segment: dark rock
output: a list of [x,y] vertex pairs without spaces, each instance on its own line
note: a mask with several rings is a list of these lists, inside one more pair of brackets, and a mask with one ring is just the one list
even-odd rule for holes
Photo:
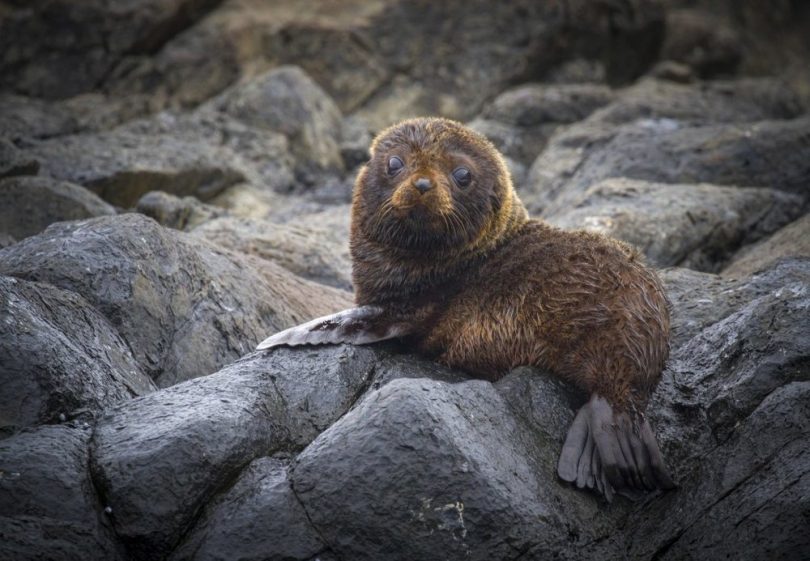
[[246,353],[270,333],[350,306],[352,301],[345,292],[306,281],[271,263],[253,258],[239,256],[190,236],[161,227],[150,219],[136,213],[53,225],[44,232],[0,251],[0,272],[25,279],[42,281],[79,293],[113,324],[130,347],[141,368],[164,387],[192,377],[208,374]]
[[224,217],[209,221],[193,229],[191,234],[236,252],[254,255],[274,262],[295,274],[313,281],[351,291],[351,262],[347,240],[335,243],[336,235],[313,220],[308,221],[312,226],[293,224],[276,224],[268,221],[239,218]]
[[43,177],[25,176],[0,180],[0,230],[18,239],[22,239],[40,232],[53,222],[81,219],[116,214],[116,210],[93,193],[80,186]]
[[84,411],[97,412],[109,405],[155,390],[152,380],[143,374],[126,345],[108,322],[79,296],[47,285],[0,276],[0,385],[4,388],[0,398],[0,431],[70,418]]
[[18,149],[12,143],[0,137],[0,179],[8,177],[24,175],[36,175],[39,169],[39,161],[26,155]]
[[724,187],[706,184],[690,185],[664,184],[618,178],[603,181],[590,188],[567,210],[548,216],[548,222],[564,228],[596,231],[627,242],[639,248],[652,264],[659,267],[675,265],[703,271],[717,272],[736,249],[766,236],[797,217],[801,211],[802,197],[769,189]]
[[666,17],[666,38],[662,47],[661,57],[666,60],[671,60],[687,64],[700,78],[705,78],[734,74],[743,56],[743,48],[739,35],[725,22],[704,11],[698,10],[671,10]]
[[280,349],[271,353],[255,353],[210,376],[177,385],[111,409],[97,424],[93,448],[93,472],[106,501],[113,509],[113,522],[118,536],[138,559],[151,559],[167,555],[193,523],[210,497],[232,481],[244,467],[254,459],[281,450],[300,449],[345,412],[368,383],[376,355],[370,348],[324,347],[316,351]]
[[0,86],[33,96],[54,99],[64,98],[96,88],[115,63],[127,53],[153,53],[173,35],[199,18],[220,2],[216,0],[145,0],[140,2],[89,0],[79,4],[66,0],[49,1],[35,0],[27,3],[7,6],[0,22]]
[[206,204],[193,197],[186,197],[180,198],[161,191],[152,191],[141,197],[136,206],[135,210],[155,220],[163,226],[181,230],[188,230],[213,219],[227,215],[227,211],[218,207]]
[[810,178],[810,117],[786,121],[765,121],[746,124],[684,125],[671,118],[658,119],[645,119],[619,126],[587,121],[573,125],[553,138],[544,152],[533,163],[527,184],[521,195],[531,212],[551,214],[565,210],[591,186],[603,179],[621,177],[668,183],[712,183],[721,185],[760,186],[796,193],[806,198],[806,186]]
[[104,516],[88,473],[88,450],[89,430],[64,426],[44,426],[30,431],[26,431],[0,441],[0,558],[23,561],[46,559],[57,561],[70,561],[81,559],[105,561],[123,559],[111,533],[104,522]]
[[810,214],[805,216],[784,227],[769,237],[755,244],[743,248],[735,254],[731,262],[723,270],[721,274],[725,277],[733,277],[740,278],[763,270],[772,266],[777,260],[787,257],[810,257]]
[[344,119],[342,124],[340,145],[339,145],[341,156],[348,170],[353,169],[369,160],[370,156],[369,148],[372,140],[372,136],[370,132],[363,122],[355,117],[349,117]]
[[17,241],[11,236],[3,232],[0,232],[0,248],[8,247]]
[[297,158],[296,173],[303,179],[311,183],[315,179],[309,176],[321,172],[339,172],[343,170],[338,143],[341,136],[342,118],[340,111],[328,95],[298,67],[286,66],[273,70],[266,74],[226,91],[212,102],[212,106],[251,126],[284,134],[289,139],[291,152]]
[[[515,559],[530,552],[539,557],[560,554],[571,539],[582,555],[599,548],[590,541],[602,530],[603,519],[593,498],[582,495],[570,501],[575,492],[557,483],[554,468],[561,434],[535,433],[513,416],[507,403],[488,382],[474,381],[453,384],[416,378],[399,378],[366,395],[362,402],[328,429],[298,456],[292,474],[293,487],[315,528],[338,557],[356,559]],[[569,531],[582,533],[574,538],[566,527],[575,511],[590,522]]]
[[287,462],[271,458],[260,458],[252,462],[240,475],[234,486],[207,507],[200,520],[181,546],[170,557],[170,561],[193,560],[217,560],[224,561],[237,558],[246,561],[306,561],[314,558],[325,549],[323,542],[309,522],[305,512],[295,496],[287,476]]
[[703,82],[687,85],[646,78],[622,90],[613,102],[594,112],[589,120],[597,122],[601,121],[616,124],[629,123],[638,119],[665,118],[677,120],[679,124],[742,123],[773,119],[788,119],[800,116],[803,112],[801,101],[791,87],[783,81],[771,78]]
[[74,133],[79,130],[79,125],[75,116],[64,106],[38,99],[4,93],[0,97],[0,137],[12,141],[29,138],[43,138]]
[[495,99],[470,126],[490,139],[505,155],[529,165],[544,148],[549,138],[561,125],[575,122],[585,118],[595,110],[611,101],[613,97],[611,90],[604,85],[590,84],[556,85],[531,84],[522,86],[506,91]]
[[233,154],[223,149],[215,148],[203,141],[191,142],[168,135],[139,135],[124,131],[114,131],[108,133],[82,134],[48,140],[33,146],[28,153],[40,161],[43,173],[57,179],[83,185],[113,204],[124,207],[132,207],[141,196],[150,191],[160,190],[179,195],[193,195],[203,200],[211,198],[228,186],[245,179],[243,172],[232,164]]

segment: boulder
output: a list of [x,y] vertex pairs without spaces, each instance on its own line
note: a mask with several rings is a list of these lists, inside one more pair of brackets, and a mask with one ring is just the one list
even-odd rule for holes
[[725,185],[766,187],[796,193],[806,198],[806,184],[810,179],[810,116],[786,121],[765,121],[743,124],[687,125],[670,118],[643,119],[619,126],[586,120],[555,135],[544,152],[532,164],[527,182],[520,195],[531,212],[550,215],[567,209],[591,186],[606,178],[621,177],[667,183],[710,183]]
[[[354,402],[369,381],[376,356],[371,349],[340,346],[323,348],[318,351],[279,349],[273,352],[255,353],[212,375],[184,383],[110,409],[99,421],[94,435],[92,461],[93,476],[112,510],[112,519],[116,533],[137,559],[163,558],[174,548],[213,495],[224,490],[253,459],[281,450],[300,449],[341,416]],[[298,506],[288,500],[278,506]],[[296,520],[294,514],[281,512],[291,520]],[[244,535],[232,537],[239,544]],[[197,537],[206,535],[203,527]]]
[[679,266],[702,271],[717,272],[739,246],[761,239],[797,217],[801,211],[802,197],[769,189],[726,187],[706,184],[686,185],[656,183],[619,178],[602,181],[589,188],[571,207],[548,216],[548,221],[559,227],[600,232],[637,246],[654,267]]
[[0,276],[0,385],[4,388],[0,398],[0,432],[7,432],[19,427],[57,422],[89,412],[95,413],[112,404],[151,392],[155,389],[154,382],[141,371],[127,346],[107,320],[78,295],[47,285]]
[[810,215],[806,215],[784,227],[769,237],[755,244],[743,248],[734,255],[730,263],[723,269],[721,274],[725,277],[743,277],[770,267],[778,260],[787,257],[810,257]]
[[72,561],[78,559],[106,561],[124,559],[102,511],[104,507],[99,501],[88,472],[88,443],[91,431],[86,427],[60,426],[44,426],[25,431],[0,441],[0,558],[24,561],[46,559],[57,561]]
[[129,346],[142,369],[162,387],[193,377],[209,374],[254,348],[256,344],[271,333],[350,306],[352,302],[347,293],[298,278],[279,266],[255,258],[239,256],[190,236],[162,227],[149,218],[135,213],[53,225],[44,232],[0,251],[0,273],[30,280],[43,281],[80,294],[109,320]]
[[324,172],[339,172],[344,169],[338,144],[342,130],[342,117],[340,111],[328,95],[308,76],[300,68],[293,66],[283,66],[230,89],[211,102],[212,106],[250,126],[283,134],[289,139],[291,153],[297,158],[296,173],[301,180],[311,184],[318,174]]
[[206,222],[227,215],[227,211],[215,206],[203,203],[194,197],[189,196],[181,198],[161,191],[151,191],[143,196],[136,205],[135,210],[155,220],[163,226],[180,230],[189,230]]
[[255,460],[243,470],[236,482],[225,494],[209,503],[197,524],[184,541],[170,556],[169,560],[222,561],[237,558],[244,561],[306,561],[317,558],[324,559],[319,555],[326,549],[323,541],[309,522],[306,514],[293,491],[289,481],[287,462],[279,459],[264,457]]
[[32,176],[10,177],[0,180],[0,230],[18,240],[38,233],[54,222],[80,219],[117,214],[116,210],[96,195],[81,186],[44,177]]
[[39,169],[39,162],[35,159],[28,156],[18,149],[11,142],[0,137],[0,179],[8,177],[24,175],[36,175]]
[[669,11],[666,17],[666,37],[662,47],[661,55],[663,59],[677,61],[687,65],[701,78],[734,74],[743,56],[743,46],[739,34],[725,21],[703,10],[680,9]]
[[304,278],[324,284],[351,291],[351,262],[348,243],[336,243],[334,233],[327,227],[322,227],[316,219],[302,220],[300,224],[278,224],[267,221],[242,218],[222,217],[204,223],[190,231],[193,235],[239,253],[250,254],[271,261]]

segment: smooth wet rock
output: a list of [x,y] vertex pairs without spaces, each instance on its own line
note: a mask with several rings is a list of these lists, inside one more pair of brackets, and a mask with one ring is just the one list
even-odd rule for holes
[[335,243],[335,234],[313,220],[309,221],[311,226],[288,224],[278,224],[264,220],[254,220],[243,218],[222,217],[204,223],[193,229],[191,234],[236,252],[254,255],[273,262],[304,278],[320,283],[351,291],[351,260],[349,254],[348,243]]
[[347,293],[299,278],[277,265],[248,256],[242,257],[179,232],[161,227],[150,219],[137,213],[53,225],[44,232],[0,251],[0,272],[29,280],[42,281],[79,293],[108,319],[128,344],[141,368],[163,387],[194,377],[211,373],[248,352],[271,333],[350,306],[352,301]]
[[93,464],[94,476],[113,510],[115,532],[137,559],[150,559],[168,554],[193,523],[208,500],[226,486],[254,459],[281,450],[300,449],[336,420],[353,404],[370,378],[377,355],[371,349],[337,346],[313,350],[304,349],[254,353],[212,375],[177,385],[111,409],[99,421],[94,435]]
[[769,189],[728,187],[705,184],[687,185],[657,183],[618,178],[605,180],[594,185],[568,208],[546,217],[551,224],[568,229],[584,229],[601,233],[628,242],[638,248],[655,267],[677,266],[716,273],[739,247],[759,240],[796,218],[801,212],[802,197]]
[[590,187],[605,179],[618,177],[668,183],[709,183],[725,185],[765,187],[795,193],[807,199],[806,185],[810,179],[810,117],[783,121],[765,121],[741,125],[731,124],[685,125],[674,119],[644,119],[620,126],[588,121],[573,125],[553,138],[546,149],[532,165],[526,185],[520,195],[531,212],[547,215],[566,210]]
[[[573,509],[582,509],[590,519],[600,519],[594,499],[567,501],[570,490],[555,481],[556,441],[553,452],[544,450],[550,443],[547,436],[534,433],[512,415],[508,405],[489,382],[471,381],[453,384],[417,378],[396,379],[366,395],[362,402],[317,438],[297,457],[292,474],[293,487],[319,533],[339,557],[357,559],[513,559],[528,552],[540,557],[561,550],[561,544],[571,538],[564,523]],[[572,539],[584,547],[601,525],[599,521],[577,529],[584,534]]]
[[810,257],[810,216],[806,215],[785,226],[767,238],[755,244],[743,248],[734,255],[732,260],[720,273],[725,277],[731,277],[740,278],[763,270],[772,266],[777,260],[787,257]]
[[126,344],[107,320],[78,295],[47,285],[0,276],[0,387],[0,433],[22,427],[54,422],[88,413],[94,414],[111,405],[156,390],[153,381],[143,373]]
[[192,560],[198,561],[215,560],[225,561],[236,558],[246,561],[306,561],[314,558],[325,549],[324,543],[309,522],[291,487],[287,474],[288,462],[266,457],[257,459],[245,468],[234,485],[222,496],[207,506],[196,526],[183,543],[170,557],[171,561]]
[[342,117],[340,111],[328,95],[308,76],[300,68],[293,66],[283,66],[225,92],[212,102],[212,106],[250,126],[283,134],[289,139],[291,153],[297,158],[296,173],[305,181],[312,182],[314,178],[308,176],[322,172],[340,172],[344,168],[338,144],[341,135]]
[[24,561],[39,559],[66,561],[81,559],[105,561],[124,559],[102,512],[104,507],[97,495],[88,472],[88,445],[91,429],[64,425],[40,427],[22,432],[0,441],[0,558]]
[[54,222],[82,219],[116,214],[116,209],[93,193],[78,185],[37,176],[25,176],[0,179],[0,230],[17,239],[22,239],[40,232]]

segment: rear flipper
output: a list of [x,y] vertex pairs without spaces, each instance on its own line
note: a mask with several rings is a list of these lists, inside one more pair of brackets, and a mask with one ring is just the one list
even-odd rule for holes
[[412,332],[412,326],[404,321],[397,321],[382,308],[375,306],[363,306],[352,308],[287,329],[268,338],[258,345],[257,351],[282,346],[317,345],[347,343],[362,345],[404,336]]
[[603,495],[610,502],[616,493],[635,499],[645,492],[657,489],[671,489],[675,486],[666,469],[654,435],[647,420],[643,416],[633,420],[627,413],[615,413],[610,405],[603,397],[593,394],[589,402],[580,409],[567,435],[558,464],[558,474],[561,479],[575,484],[580,488],[594,489]]

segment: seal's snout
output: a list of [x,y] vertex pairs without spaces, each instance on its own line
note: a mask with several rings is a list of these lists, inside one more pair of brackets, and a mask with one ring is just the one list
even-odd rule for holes
[[424,194],[432,188],[432,184],[431,180],[425,177],[419,177],[412,182],[413,186],[422,194]]

